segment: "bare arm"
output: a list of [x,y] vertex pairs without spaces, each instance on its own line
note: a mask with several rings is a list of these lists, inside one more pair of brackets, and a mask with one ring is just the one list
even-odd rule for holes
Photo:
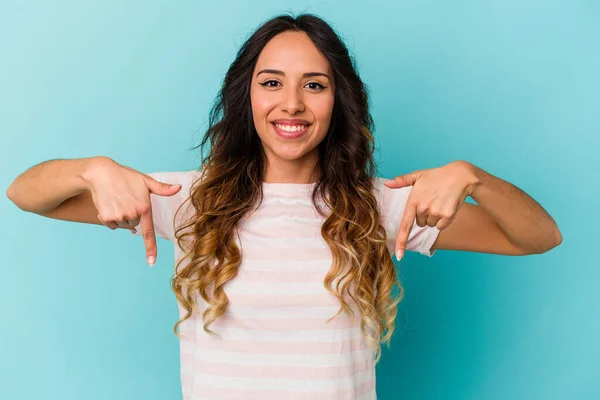
[[469,195],[479,205],[463,204],[450,225],[441,231],[437,240],[431,249],[442,249],[461,250],[510,255],[542,254],[561,244],[562,235],[555,221],[539,203],[518,187],[485,171],[469,162],[461,164],[473,177],[473,188]]
[[6,192],[7,197],[22,210],[39,214],[43,214],[54,210],[66,200],[81,194],[88,190],[88,183],[85,178],[86,174],[97,161],[108,158],[101,156],[96,157],[73,159],[55,159],[43,162],[34,166],[17,176]]
[[7,190],[7,197],[22,210],[57,219],[103,225],[113,230],[119,228],[132,229],[141,223],[141,233],[144,239],[149,265],[155,264],[156,256],[156,242],[150,193],[161,196],[172,196],[181,189],[181,185],[172,185],[155,180],[151,177],[133,169],[119,164],[107,157],[100,156],[91,158],[50,160],[32,167],[18,176]]

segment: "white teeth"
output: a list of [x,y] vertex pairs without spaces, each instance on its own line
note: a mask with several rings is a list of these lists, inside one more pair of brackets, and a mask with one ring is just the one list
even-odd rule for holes
[[291,125],[275,124],[278,128],[287,132],[295,132],[303,130],[306,128],[306,125]]

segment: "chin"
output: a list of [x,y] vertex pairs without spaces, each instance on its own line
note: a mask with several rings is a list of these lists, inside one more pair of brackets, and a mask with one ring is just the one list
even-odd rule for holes
[[281,159],[288,161],[293,161],[298,160],[302,158],[307,154],[305,153],[299,153],[291,152],[279,151],[281,152],[276,152],[276,156]]

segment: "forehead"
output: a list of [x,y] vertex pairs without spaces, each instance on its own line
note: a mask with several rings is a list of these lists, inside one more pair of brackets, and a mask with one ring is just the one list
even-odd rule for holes
[[287,73],[322,72],[331,73],[330,67],[328,62],[324,55],[320,52],[310,39],[306,33],[302,32],[287,31],[274,37],[268,42],[259,55],[256,66],[257,71],[264,68],[275,69],[281,70]]

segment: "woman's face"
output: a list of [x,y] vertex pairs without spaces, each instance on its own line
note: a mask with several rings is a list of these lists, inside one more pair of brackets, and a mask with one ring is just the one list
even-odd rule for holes
[[251,103],[254,123],[267,157],[268,169],[266,181],[288,180],[297,178],[301,180],[307,179],[318,159],[318,145],[324,138],[329,128],[334,102],[334,91],[333,73],[327,59],[315,46],[305,32],[287,31],[276,36],[268,42],[260,54],[252,76],[251,87]]

